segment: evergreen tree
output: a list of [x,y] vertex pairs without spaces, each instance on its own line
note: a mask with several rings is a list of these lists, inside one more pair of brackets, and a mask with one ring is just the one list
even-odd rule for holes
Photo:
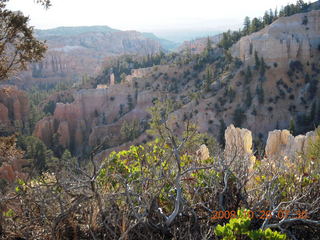
[[243,31],[245,35],[248,35],[250,33],[251,23],[250,19],[247,15],[244,20],[244,26]]
[[290,122],[289,130],[292,135],[295,135],[295,123],[293,119],[291,119]]
[[246,117],[244,110],[239,106],[238,105],[234,112],[233,117],[233,121],[235,126],[237,127],[241,127]]
[[247,91],[245,102],[246,107],[249,108],[251,106],[252,102],[252,98],[250,88],[248,88]]
[[209,58],[211,55],[213,51],[212,42],[209,37],[207,37],[207,41],[205,50],[204,51],[206,58]]
[[225,143],[225,131],[227,127],[223,119],[220,119],[219,122],[220,122],[219,133],[219,139],[220,145],[221,143],[224,148]]
[[206,69],[206,73],[204,83],[204,88],[207,93],[210,89],[210,87],[212,80],[212,71],[209,65],[208,67],[207,65]]
[[219,46],[225,49],[225,50],[229,49],[232,45],[233,43],[231,37],[231,31],[229,30],[228,32],[224,32],[221,40],[219,44]]
[[254,18],[251,23],[250,33],[253,33],[258,31],[262,29],[263,25],[262,21],[260,19],[256,18]]
[[263,17],[263,26],[266,26],[270,24],[271,22],[271,18],[268,11],[265,11],[265,13]]
[[255,60],[255,68],[258,69],[260,68],[260,59],[259,59],[257,51],[256,50],[254,54]]
[[[33,27],[28,26],[29,21],[29,17],[24,16],[21,11],[12,11],[6,8],[7,0],[0,0],[0,19],[1,17],[0,31],[0,82],[7,79],[14,74],[22,70],[26,70],[29,63],[41,60],[44,56],[46,49],[44,42],[35,39]],[[50,5],[50,1],[37,0],[37,2],[48,8]]]
[[260,71],[259,69],[260,73],[260,76],[264,76],[266,71],[266,65],[264,61],[264,59],[262,56],[260,63]]
[[278,9],[277,8],[275,10],[274,17],[275,21],[278,17]]
[[264,91],[262,85],[258,86],[257,85],[256,91],[257,97],[258,95],[258,102],[261,104],[265,103],[264,102]]
[[129,111],[131,111],[134,107],[134,105],[133,100],[131,95],[130,94],[127,96],[128,106]]
[[247,69],[245,73],[245,82],[246,84],[250,83],[250,82],[252,79],[252,74],[251,69],[248,65],[247,68]]

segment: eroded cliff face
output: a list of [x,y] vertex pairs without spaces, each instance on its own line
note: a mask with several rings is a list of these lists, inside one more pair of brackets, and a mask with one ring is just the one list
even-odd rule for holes
[[279,158],[284,158],[286,157],[293,160],[300,156],[301,156],[307,153],[308,147],[310,141],[314,141],[315,136],[315,132],[313,131],[306,133],[306,135],[299,135],[294,137],[288,130],[276,130],[269,132],[267,141],[265,151],[267,157],[272,159]]
[[47,30],[38,32],[40,40],[45,40],[48,46],[48,50],[43,60],[37,63],[30,64],[29,71],[21,73],[19,77],[28,80],[22,85],[20,81],[12,80],[16,85],[22,87],[31,87],[33,83],[53,84],[57,82],[64,82],[81,80],[84,75],[94,76],[101,70],[100,67],[107,57],[125,54],[131,54],[144,55],[158,53],[162,48],[160,42],[157,40],[144,37],[142,33],[135,31],[115,31],[105,32],[91,31],[89,27],[85,32],[72,32],[69,35],[67,29],[65,34],[58,32]]
[[243,38],[231,48],[231,52],[234,57],[239,57],[245,64],[254,64],[255,58],[253,53],[257,52],[259,56],[263,56],[266,63],[272,64],[277,63],[281,69],[281,67],[288,67],[288,62],[294,60],[299,60],[304,62],[311,61],[318,49],[320,42],[319,33],[320,35],[320,11],[313,11],[306,13],[296,14],[292,16],[279,18],[279,19],[259,32],[252,34]]
[[[268,159],[268,161],[275,163],[277,166],[288,167],[288,165],[293,164],[301,159],[308,152],[308,148],[313,141],[315,140],[316,134],[314,131],[309,132],[304,135],[292,136],[288,130],[273,130],[268,133],[268,137],[265,148],[265,153],[264,160]],[[232,125],[229,125],[225,132],[225,136],[226,144],[224,151],[225,158],[230,160],[237,161],[242,161],[246,160],[247,162],[248,169],[252,169],[256,159],[252,152],[253,146],[253,140],[252,135],[250,130],[246,129],[236,128]]]
[[0,125],[3,130],[9,130],[14,127],[23,127],[27,123],[29,114],[29,103],[27,95],[22,91],[18,90],[16,87],[3,85],[5,86],[0,86]]
[[84,150],[102,143],[109,148],[117,145],[123,143],[123,136],[120,135],[120,129],[124,122],[130,123],[136,119],[141,125],[147,117],[146,109],[150,107],[153,99],[156,95],[147,90],[142,91],[127,82],[125,84],[117,85],[113,85],[107,88],[80,90],[74,94],[74,102],[65,104],[57,102],[53,116],[46,117],[38,122],[35,128],[34,135],[43,140],[46,145],[51,146],[57,144],[65,148],[71,149],[74,153],[79,154]]

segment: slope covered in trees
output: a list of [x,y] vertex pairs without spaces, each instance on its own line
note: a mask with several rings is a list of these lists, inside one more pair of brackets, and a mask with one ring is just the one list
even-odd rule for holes
[[[266,11],[263,17],[255,17],[251,21],[249,17],[245,17],[243,25],[243,28],[238,31],[232,31],[224,32],[221,40],[219,44],[222,47],[227,50],[242,37],[258,31],[274,22],[280,17],[285,17],[300,13],[309,12],[307,11],[318,9],[318,6],[313,7],[312,3],[306,3],[302,0],[298,0],[295,4],[289,4],[284,7],[282,7],[279,12],[276,8],[273,12],[272,8],[268,11]],[[302,23],[306,24],[306,20]]]

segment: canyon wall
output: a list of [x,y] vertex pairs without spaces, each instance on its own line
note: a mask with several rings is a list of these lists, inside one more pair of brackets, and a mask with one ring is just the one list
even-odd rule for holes
[[28,98],[25,92],[19,90],[13,86],[2,85],[0,88],[0,128],[3,128],[3,130],[9,130],[15,127],[23,127],[27,123],[29,116],[29,103]]

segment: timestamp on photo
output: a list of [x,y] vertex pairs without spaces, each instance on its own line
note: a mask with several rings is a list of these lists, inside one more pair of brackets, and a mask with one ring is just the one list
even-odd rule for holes
[[[303,210],[289,211],[291,210],[280,210],[273,213],[269,210],[260,210],[256,211],[246,210],[241,214],[245,217],[252,219],[254,218],[259,219],[269,219],[273,218],[282,219],[290,218],[299,219],[308,219],[308,212]],[[232,211],[227,210],[225,211],[212,211],[211,219],[216,220],[227,219],[238,218],[240,217],[237,212],[238,211],[230,210]]]

